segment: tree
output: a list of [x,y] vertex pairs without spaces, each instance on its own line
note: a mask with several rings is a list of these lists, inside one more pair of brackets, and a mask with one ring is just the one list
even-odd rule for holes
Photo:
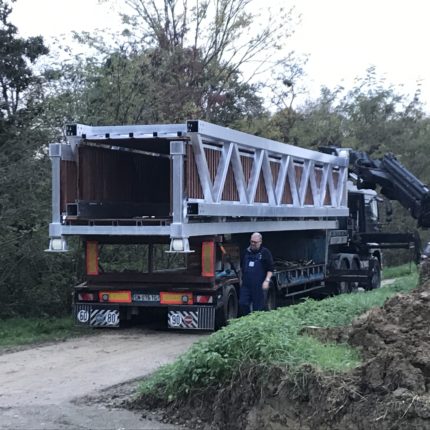
[[[275,16],[270,10],[265,16],[255,11],[257,4],[255,0],[152,0],[148,1],[138,0],[125,0],[134,14],[122,14],[124,22],[132,25],[134,38],[139,45],[156,47],[162,51],[170,53],[174,61],[181,61],[181,51],[189,49],[194,60],[197,67],[193,67],[193,61],[188,61],[190,83],[195,78],[198,82],[201,69],[210,69],[214,64],[219,76],[215,75],[215,79],[227,72],[227,81],[229,75],[240,71],[243,66],[252,61],[258,61],[258,66],[253,68],[254,73],[265,67],[269,70],[273,69],[273,61],[277,51],[284,46],[291,32],[292,22],[292,11],[280,8]],[[268,68],[265,64],[270,60]],[[282,56],[278,61],[284,60]],[[179,56],[175,57],[179,50]]]
[[[96,54],[89,59],[77,58],[75,64],[71,66],[82,79],[77,92],[71,91],[63,92],[62,99],[67,92],[68,104],[66,110],[70,120],[96,124],[109,122],[118,124],[133,123],[176,122],[191,118],[199,118],[225,125],[238,124],[244,119],[264,114],[263,101],[259,95],[261,84],[244,79],[243,72],[246,65],[253,75],[264,69],[280,66],[282,57],[280,48],[287,39],[291,28],[291,11],[285,11],[278,15],[276,20],[263,21],[253,10],[257,2],[253,0],[216,0],[194,1],[154,0],[148,1],[128,0],[129,14],[123,16],[125,28],[120,36],[116,37],[113,46],[102,37],[86,34],[75,35],[78,41],[95,49]],[[72,86],[70,69],[64,69],[63,89]],[[79,105],[79,111],[72,109],[72,105]]]
[[64,312],[65,304],[69,299],[65,291],[65,282],[56,282],[52,276],[50,268],[54,266],[61,267],[65,261],[49,260],[43,251],[46,246],[50,207],[50,171],[45,149],[50,137],[48,131],[40,125],[39,116],[43,111],[41,78],[32,72],[32,66],[39,58],[48,53],[41,36],[25,39],[17,37],[17,28],[9,22],[11,7],[6,1],[0,0],[0,251],[0,316],[25,315],[40,313]]
[[342,124],[344,119],[343,114],[340,108],[336,103],[342,88],[331,91],[326,88],[322,88],[320,98],[314,101],[307,101],[304,106],[299,109],[295,109],[291,106],[285,107],[274,114],[272,124],[280,130],[281,141],[317,150],[319,146],[340,146],[343,139]]
[[[170,85],[180,94],[190,99],[196,110],[195,114],[210,121],[226,124],[227,117],[233,122],[250,114],[255,116],[256,102],[261,104],[254,95],[259,88],[243,80],[242,73],[245,67],[252,69],[251,75],[263,70],[273,69],[277,63],[272,61],[278,57],[277,64],[282,64],[278,52],[285,43],[291,31],[291,11],[280,10],[277,19],[270,12],[266,17],[267,21],[263,23],[263,17],[255,12],[256,2],[252,0],[205,0],[201,1],[153,0],[147,2],[139,0],[127,0],[126,2],[134,12],[133,16],[123,15],[124,21],[133,25],[133,29],[142,29],[135,34],[136,42],[144,46],[146,42],[154,47],[161,60],[159,64],[168,70],[172,80]],[[185,94],[190,87],[194,90],[192,94]],[[251,62],[257,62],[257,66],[251,66]]]
[[27,105],[31,104],[33,95],[29,90],[30,86],[36,82],[29,65],[35,62],[39,57],[48,53],[48,49],[44,46],[42,37],[32,37],[25,39],[16,37],[17,33],[17,28],[7,20],[12,10],[10,6],[3,0],[0,0],[0,84],[1,88],[0,101],[0,114],[1,118],[9,123],[17,121],[16,115]]

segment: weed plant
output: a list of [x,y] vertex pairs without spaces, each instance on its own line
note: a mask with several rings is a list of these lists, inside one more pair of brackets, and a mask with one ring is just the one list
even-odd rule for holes
[[141,394],[169,401],[174,400],[191,392],[195,392],[211,386],[216,386],[229,379],[243,366],[279,365],[285,365],[293,372],[305,363],[326,371],[346,371],[358,365],[361,361],[358,352],[347,345],[324,343],[304,333],[303,328],[307,326],[328,327],[342,326],[350,324],[354,318],[373,307],[382,306],[385,300],[396,293],[409,291],[415,287],[417,282],[417,273],[396,281],[390,286],[367,292],[341,295],[318,301],[307,298],[303,303],[268,312],[255,312],[248,316],[234,320],[227,326],[196,344],[174,363],[163,367],[143,383],[140,388]]

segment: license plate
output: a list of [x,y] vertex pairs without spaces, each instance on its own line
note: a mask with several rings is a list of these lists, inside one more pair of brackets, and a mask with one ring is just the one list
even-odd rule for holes
[[157,294],[133,294],[132,299],[134,300],[132,301],[147,302],[160,302],[160,296]]

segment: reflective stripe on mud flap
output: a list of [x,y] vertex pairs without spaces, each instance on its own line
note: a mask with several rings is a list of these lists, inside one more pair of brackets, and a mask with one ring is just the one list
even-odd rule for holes
[[212,307],[197,307],[193,306],[186,309],[169,307],[168,310],[168,327],[175,329],[189,329],[212,330],[214,329],[215,315],[215,309]]
[[75,321],[80,324],[98,327],[118,327],[120,322],[120,318],[119,311],[118,307],[93,307],[92,305],[88,305],[74,304],[75,314]]

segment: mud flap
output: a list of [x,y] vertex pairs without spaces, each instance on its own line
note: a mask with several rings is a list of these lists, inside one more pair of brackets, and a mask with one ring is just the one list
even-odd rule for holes
[[98,306],[87,304],[74,304],[74,319],[76,324],[80,325],[84,325],[94,327],[119,327],[120,323],[120,314],[118,306]]
[[214,330],[215,326],[215,308],[206,306],[189,306],[183,307],[177,306],[177,307],[168,307],[168,327],[172,329],[183,329],[206,330]]

